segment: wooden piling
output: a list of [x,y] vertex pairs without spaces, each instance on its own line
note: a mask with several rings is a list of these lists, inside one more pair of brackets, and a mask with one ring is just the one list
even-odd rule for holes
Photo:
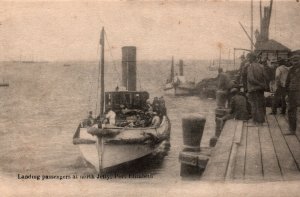
[[231,109],[221,108],[216,108],[215,111],[215,124],[216,122],[215,134],[210,140],[210,147],[214,147],[215,146],[220,135],[224,125],[224,121],[222,121],[222,119],[220,118],[222,118],[228,114],[229,114],[230,110]]

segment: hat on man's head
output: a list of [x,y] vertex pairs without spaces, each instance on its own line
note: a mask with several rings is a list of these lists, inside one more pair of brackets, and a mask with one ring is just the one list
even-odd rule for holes
[[257,57],[258,56],[254,53],[252,52],[248,54],[248,59],[251,60],[255,60]]
[[237,93],[239,90],[237,88],[233,88],[229,91],[232,93]]

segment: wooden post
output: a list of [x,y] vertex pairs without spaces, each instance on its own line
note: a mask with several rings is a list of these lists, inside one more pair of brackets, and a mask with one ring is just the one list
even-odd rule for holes
[[224,123],[225,122],[221,121],[221,118],[228,114],[230,111],[230,109],[222,108],[219,108],[215,109],[215,124],[216,122],[215,134],[210,140],[210,147],[214,147],[215,146],[223,128]]

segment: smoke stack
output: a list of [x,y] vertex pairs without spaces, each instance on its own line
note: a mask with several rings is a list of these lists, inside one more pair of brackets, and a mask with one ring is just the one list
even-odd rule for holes
[[122,85],[129,91],[136,91],[136,47],[134,46],[124,46],[126,47],[122,47]]
[[184,72],[183,74],[183,60],[180,60],[179,63],[179,76],[183,76]]

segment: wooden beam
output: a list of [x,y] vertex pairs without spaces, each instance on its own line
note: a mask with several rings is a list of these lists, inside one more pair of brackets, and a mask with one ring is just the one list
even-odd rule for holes
[[217,143],[215,147],[212,152],[212,155],[203,174],[202,179],[203,180],[215,180],[224,181],[227,169],[233,141],[234,136],[237,124],[237,121],[233,120],[227,120],[225,124]]
[[240,145],[237,152],[235,167],[234,174],[234,179],[242,180],[244,179],[245,165],[246,150],[247,142],[247,123],[245,122],[243,126],[242,136]]
[[259,180],[263,179],[263,174],[261,156],[260,143],[258,131],[258,127],[254,126],[255,127],[251,126],[252,127],[248,127],[247,138],[246,160],[245,165],[245,179],[248,180]]
[[278,180],[282,180],[282,176],[277,157],[275,151],[273,141],[271,137],[270,131],[267,125],[259,128],[260,141],[261,145],[262,159],[263,168],[264,180],[271,181]]
[[271,135],[276,153],[284,180],[291,180],[296,179],[299,173],[297,166],[291,152],[290,151],[277,122],[274,116],[268,114],[267,119],[269,126]]

